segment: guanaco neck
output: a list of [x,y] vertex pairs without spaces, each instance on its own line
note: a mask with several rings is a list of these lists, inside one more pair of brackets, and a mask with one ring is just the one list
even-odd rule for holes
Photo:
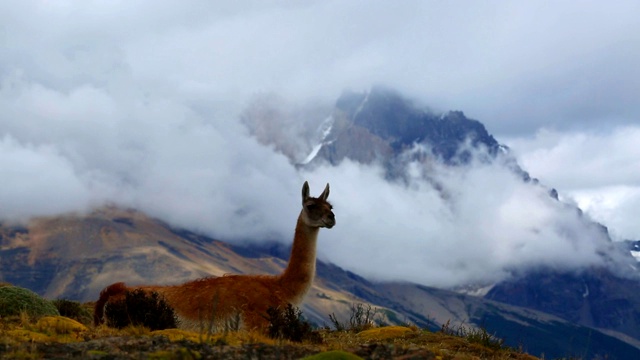
[[280,277],[281,282],[294,297],[295,302],[301,301],[304,296],[312,284],[315,275],[316,263],[316,248],[317,238],[319,231],[319,227],[309,227],[302,221],[302,213],[297,222],[290,259],[287,267]]

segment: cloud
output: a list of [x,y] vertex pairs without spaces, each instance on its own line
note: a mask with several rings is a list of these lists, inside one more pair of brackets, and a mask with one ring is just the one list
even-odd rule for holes
[[232,240],[242,237],[254,239],[281,238],[282,220],[274,215],[283,213],[295,218],[295,211],[288,207],[299,202],[292,194],[297,194],[291,183],[301,186],[302,181],[286,158],[261,145],[248,136],[236,118],[204,117],[178,99],[138,95],[132,98],[123,98],[104,89],[83,86],[66,93],[21,80],[12,82],[11,92],[0,100],[4,138],[2,159],[9,174],[8,181],[0,191],[4,218],[18,220],[27,217],[82,210],[108,202],[135,207],[174,223]]
[[637,215],[640,210],[640,186],[608,186],[586,190],[575,190],[568,193],[576,201],[577,205],[593,218],[602,223],[607,225],[614,239],[619,240],[635,240],[640,239],[640,225],[637,220]]
[[[15,220],[70,211],[83,211],[108,202],[135,207],[167,221],[229,241],[290,239],[299,207],[301,182],[309,178],[314,192],[330,181],[339,225],[322,233],[321,250],[326,258],[348,268],[380,278],[408,279],[430,284],[451,284],[500,278],[519,266],[541,264],[577,266],[599,262],[600,237],[570,210],[549,198],[543,190],[522,184],[504,169],[481,165],[464,172],[438,169],[450,197],[445,199],[428,182],[415,178],[408,187],[384,182],[379,169],[346,162],[339,167],[299,172],[285,157],[248,136],[238,117],[254,94],[274,91],[294,103],[309,101],[333,102],[344,88],[359,90],[381,82],[397,87],[431,107],[462,110],[486,123],[491,133],[525,136],[542,125],[563,130],[603,122],[628,125],[640,116],[640,108],[633,97],[640,83],[636,69],[640,52],[634,45],[639,35],[635,1],[577,6],[571,2],[495,4],[483,3],[317,1],[300,3],[250,1],[230,4],[191,2],[25,2],[0,4],[0,166],[3,182],[0,188],[0,219]],[[584,153],[558,148],[540,148],[555,152],[535,160],[535,145],[524,167],[553,187],[578,177],[591,186],[628,185],[637,180],[627,165],[634,161],[634,131],[621,131],[614,145],[617,154],[628,148],[630,158],[621,157],[616,168],[596,167],[592,161],[563,179],[547,176],[572,168],[560,162],[546,173],[535,166],[549,157],[575,161],[581,157],[608,162],[586,144],[593,138],[565,138]],[[620,209],[634,209],[638,201],[621,202]],[[553,142],[553,136],[535,140]]]
[[321,233],[320,252],[324,258],[346,268],[378,279],[409,280],[431,285],[457,285],[472,281],[489,281],[501,279],[520,269],[542,265],[572,268],[604,262],[597,253],[608,250],[602,234],[587,225],[576,212],[549,197],[545,189],[527,184],[501,165],[476,164],[467,169],[448,168],[434,165],[434,180],[445,187],[437,191],[432,183],[413,172],[409,185],[387,182],[380,167],[362,165],[346,161],[339,166],[299,171],[281,154],[258,143],[239,122],[237,116],[216,115],[191,104],[178,94],[120,96],[105,89],[86,85],[66,92],[17,78],[5,90],[2,100],[3,114],[2,168],[11,169],[0,192],[4,217],[10,219],[86,210],[104,203],[132,206],[175,225],[202,232],[227,241],[290,240],[300,206],[300,188],[303,180],[310,180],[313,194],[320,192],[326,182],[331,183],[338,225]]
[[335,228],[322,232],[320,244],[322,256],[348,269],[375,279],[412,281],[429,285],[448,286],[461,285],[470,282],[489,282],[503,279],[523,270],[543,266],[564,269],[573,269],[591,265],[603,265],[607,262],[598,253],[612,254],[606,235],[573,208],[551,198],[545,188],[526,183],[500,164],[477,164],[469,168],[446,168],[438,166],[434,169],[446,196],[434,188],[432,183],[415,177],[409,185],[388,183],[381,175],[382,170],[346,161],[337,167],[321,168],[308,175],[312,178],[331,179],[333,202],[338,223]]
[[605,131],[562,132],[544,129],[538,131],[534,137],[514,139],[506,141],[518,155],[519,161],[524,167],[543,182],[557,188],[562,196],[575,202],[595,219],[610,227],[612,234],[618,239],[640,239],[640,228],[634,218],[640,209],[640,174],[637,170],[640,166],[640,151],[637,145],[640,140],[640,126],[624,126]]
[[50,215],[73,210],[80,210],[86,207],[90,199],[90,191],[83,184],[79,182],[72,165],[52,147],[20,144],[8,135],[0,140],[0,168],[2,168],[2,191],[0,191],[0,219],[14,221],[22,221],[34,215]]
[[[149,1],[126,3],[24,1],[19,4],[1,4],[3,59],[0,70],[5,75],[19,68],[29,79],[53,88],[69,90],[84,83],[107,88],[126,96],[132,88],[152,93],[177,91],[192,102],[242,102],[247,95],[262,91],[275,91],[289,98],[325,97],[332,100],[345,88],[362,89],[381,82],[399,88],[442,110],[459,109],[486,123],[491,132],[500,135],[523,135],[543,126],[578,130],[582,125],[597,126],[603,122],[631,125],[640,115],[640,107],[634,97],[640,90],[640,77],[634,67],[640,60],[640,49],[633,45],[640,40],[640,25],[635,18],[639,5],[634,1],[618,1],[614,5],[594,2],[576,7],[574,2],[475,3],[407,1],[399,4],[382,1],[238,2],[231,4],[205,4],[194,1],[161,4]],[[135,80],[133,84],[120,80],[129,76]]]

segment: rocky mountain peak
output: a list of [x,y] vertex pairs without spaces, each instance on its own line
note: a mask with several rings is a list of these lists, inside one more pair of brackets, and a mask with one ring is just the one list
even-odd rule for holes
[[421,107],[394,90],[378,86],[367,92],[358,93],[346,90],[337,101],[333,114],[334,126],[318,154],[318,159],[324,159],[335,165],[346,158],[363,163],[378,161],[389,163],[406,151],[418,144],[430,150],[428,156],[450,165],[463,164],[469,161],[472,155],[467,147],[483,148],[494,157],[501,147],[480,122],[466,117],[462,111],[451,111],[442,115]]
[[500,145],[479,121],[470,119],[461,111],[451,111],[444,113],[437,113],[417,104],[397,91],[383,86],[374,86],[370,90],[362,92],[346,91],[337,99],[332,109],[316,104],[297,105],[289,103],[274,95],[256,96],[242,115],[242,120],[252,134],[260,143],[270,146],[287,156],[293,164],[307,165],[324,161],[335,165],[346,159],[366,164],[378,162],[388,167],[417,145],[426,151],[420,154],[421,158],[453,165],[465,164],[471,161],[473,149],[482,149],[492,158],[499,153]]

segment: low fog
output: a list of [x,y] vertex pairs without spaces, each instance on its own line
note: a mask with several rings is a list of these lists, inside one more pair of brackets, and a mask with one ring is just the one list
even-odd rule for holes
[[375,279],[398,279],[445,286],[501,279],[523,268],[542,265],[573,268],[602,263],[599,252],[608,252],[602,233],[569,207],[549,197],[545,188],[527,185],[501,165],[474,164],[466,169],[434,167],[445,194],[417,176],[402,184],[384,180],[382,168],[345,161],[337,167],[322,166],[299,171],[280,150],[259,144],[240,119],[252,98],[271,92],[293,104],[316,103],[319,112],[328,109],[344,89],[363,90],[378,82],[394,87],[437,110],[460,110],[484,123],[497,140],[511,146],[523,167],[549,187],[557,186],[564,201],[582,206],[590,216],[606,223],[618,237],[640,238],[640,232],[632,215],[640,209],[640,181],[634,171],[640,156],[631,144],[637,144],[640,107],[633,97],[639,92],[640,80],[635,70],[640,51],[629,43],[637,42],[640,31],[634,15],[635,2],[578,7],[573,3],[487,4],[424,2],[243,2],[231,4],[138,2],[129,3],[20,1],[0,3],[0,221],[21,223],[33,217],[85,211],[108,204],[135,208],[179,226],[230,242],[290,240],[300,206],[300,188],[307,179],[315,195],[329,182],[337,220],[336,228],[320,233],[320,257]]

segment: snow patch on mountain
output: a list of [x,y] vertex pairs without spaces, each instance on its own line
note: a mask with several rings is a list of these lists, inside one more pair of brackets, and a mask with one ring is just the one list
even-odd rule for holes
[[317,156],[319,152],[325,144],[330,143],[326,141],[333,128],[334,120],[333,116],[329,116],[322,122],[319,128],[320,138],[319,143],[314,146],[311,151],[302,162],[300,162],[301,165],[305,165],[309,163]]
[[356,110],[352,118],[355,120],[364,107],[367,103],[369,99],[371,92],[371,90],[367,91],[365,96],[364,98]]
[[467,295],[478,297],[484,297],[495,287],[496,283],[492,283],[487,285],[470,285],[458,287],[453,289],[456,292]]
[[311,162],[317,155],[321,149],[323,145],[323,143],[320,143],[313,147],[313,148],[309,155],[299,164],[305,165]]

